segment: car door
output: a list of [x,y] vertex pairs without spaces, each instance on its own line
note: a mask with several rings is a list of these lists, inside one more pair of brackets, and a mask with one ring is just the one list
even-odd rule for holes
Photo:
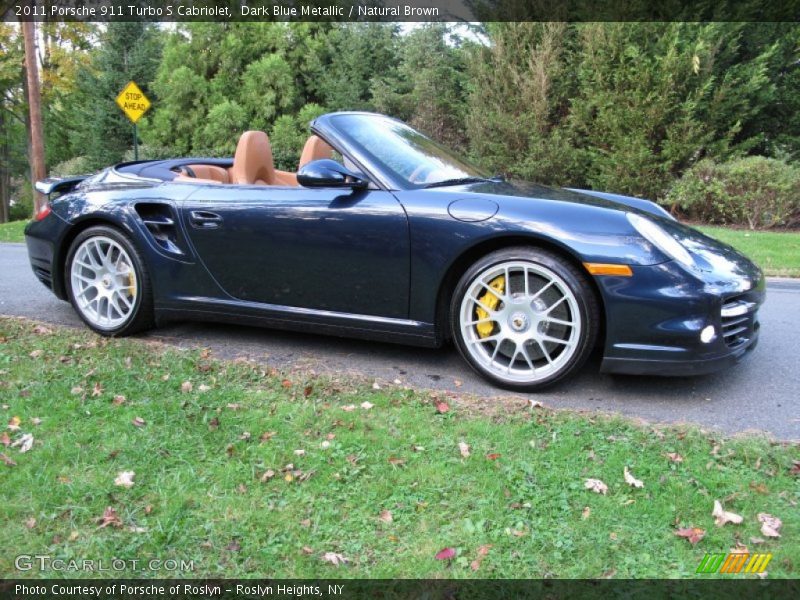
[[184,226],[199,257],[213,277],[230,296],[244,301],[338,312],[407,319],[409,286],[409,235],[406,214],[391,192],[376,190],[352,190],[348,188],[315,188],[242,185],[201,186],[183,203],[182,212]]

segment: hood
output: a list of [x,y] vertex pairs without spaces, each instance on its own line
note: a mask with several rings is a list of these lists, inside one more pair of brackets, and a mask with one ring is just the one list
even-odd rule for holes
[[[572,203],[623,211],[633,209],[638,212],[643,212],[663,218],[674,219],[665,210],[650,200],[616,194],[570,188],[556,188],[534,183],[517,180],[492,180],[460,186],[461,190],[472,193],[521,198],[533,198]],[[457,188],[447,188],[452,191]]]

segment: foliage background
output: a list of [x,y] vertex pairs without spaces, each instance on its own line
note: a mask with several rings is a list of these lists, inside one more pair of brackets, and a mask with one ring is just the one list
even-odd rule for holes
[[[44,23],[40,51],[48,168],[55,173],[87,171],[130,158],[131,128],[112,100],[128,80],[135,79],[153,101],[153,108],[139,124],[144,158],[178,155],[230,156],[243,129],[263,129],[270,134],[278,167],[294,170],[312,117],[328,111],[354,109],[375,110],[399,117],[499,173],[551,184],[602,189],[654,199],[683,214],[716,222],[775,227],[796,225],[800,214],[797,161],[800,136],[800,25],[788,23],[489,23],[475,26],[471,33],[442,24],[427,24],[410,29],[377,23],[187,23],[170,30],[146,23],[111,23],[106,26]],[[0,132],[0,176],[3,197],[24,205],[28,175],[21,37],[15,26],[0,25]],[[751,205],[710,214],[698,208],[719,201],[702,186],[676,181],[700,168],[715,177],[737,172],[737,185],[757,190],[776,186],[787,191],[782,218],[746,218]],[[749,168],[747,163],[727,164],[749,156],[769,157],[769,167]]]

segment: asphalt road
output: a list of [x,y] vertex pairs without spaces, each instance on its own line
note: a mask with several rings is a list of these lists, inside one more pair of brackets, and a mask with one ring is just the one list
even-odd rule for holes
[[[692,422],[729,433],[764,431],[779,439],[800,441],[800,364],[797,326],[800,321],[800,281],[775,280],[768,283],[768,299],[761,311],[761,337],[758,348],[737,367],[710,376],[689,378],[664,378],[602,375],[598,373],[599,357],[592,358],[578,378],[532,397],[550,407],[618,413],[652,422]],[[452,348],[432,350],[244,327],[187,323],[170,326],[152,332],[145,336],[181,346],[207,346],[220,358],[245,356],[279,368],[312,368],[318,372],[351,373],[388,383],[399,379],[405,385],[492,397],[506,395],[503,391],[489,385],[471,371]],[[68,326],[84,326],[68,303],[57,300],[31,273],[24,245],[0,243],[0,314],[23,316]]]

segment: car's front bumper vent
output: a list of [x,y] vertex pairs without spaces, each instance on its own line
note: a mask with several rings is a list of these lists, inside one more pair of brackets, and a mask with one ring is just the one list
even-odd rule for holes
[[42,282],[47,287],[52,289],[52,275],[50,270],[39,266],[34,266],[33,269],[34,273],[41,283]]
[[757,304],[739,297],[727,300],[721,310],[722,337],[726,345],[731,348],[736,348],[748,342],[753,336],[758,327],[757,320]]

